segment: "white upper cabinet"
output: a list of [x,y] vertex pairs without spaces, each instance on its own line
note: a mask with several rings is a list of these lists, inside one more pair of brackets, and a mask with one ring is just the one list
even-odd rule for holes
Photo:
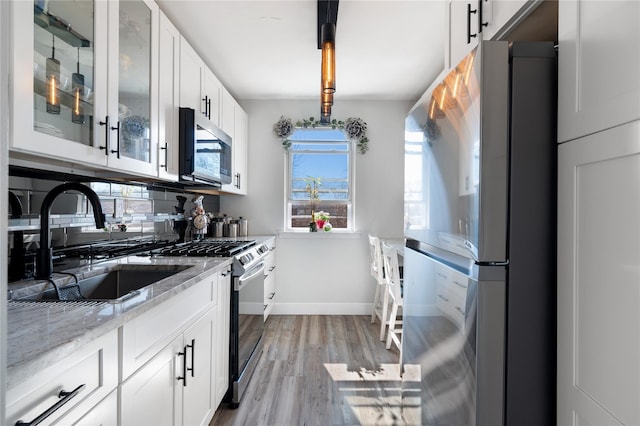
[[213,124],[220,127],[220,107],[222,92],[222,86],[220,82],[210,69],[206,65],[198,54],[184,38],[181,38],[180,51],[180,106],[192,108],[206,116]]
[[445,18],[448,25],[447,37],[445,37],[445,67],[449,68],[456,65],[478,44],[479,40],[499,39],[532,10],[540,4],[542,0],[451,0],[448,5]]
[[177,182],[179,177],[179,131],[180,81],[180,34],[176,28],[162,12],[160,16],[159,55],[159,99],[158,122],[158,140],[159,144],[158,157],[158,177],[164,180]]
[[[107,110],[107,3],[84,0],[73,3],[58,1],[45,2],[46,10],[31,2],[17,1],[11,3],[12,39],[11,65],[12,69],[10,86],[12,105],[10,148],[13,154],[21,153],[61,160],[76,161],[95,166],[106,166],[105,133],[98,124],[108,115]],[[74,31],[65,31],[63,21],[71,25]]]
[[158,59],[159,9],[156,3],[150,0],[109,2],[109,22],[118,22],[116,33],[114,24],[110,24],[109,46],[118,46],[117,50],[111,49],[109,59],[109,117],[113,117],[108,125],[110,132],[108,165],[110,169],[119,169],[125,171],[135,171],[139,174],[157,176],[157,163],[158,139],[157,135],[158,105]]
[[232,183],[222,186],[222,191],[229,193],[243,195],[247,195],[248,166],[247,168],[248,157],[248,115],[237,102],[230,96],[222,98],[227,104],[222,110],[227,112],[222,115],[227,117],[233,111],[232,151],[233,164],[232,173]]
[[153,2],[142,1],[110,2],[83,0],[72,2],[51,0],[35,3],[18,1],[11,3],[13,28],[12,39],[12,113],[10,147],[14,158],[25,156],[43,162],[59,161],[66,166],[94,169],[108,169],[129,174],[153,176],[157,174],[157,129],[151,124],[157,121],[157,40],[158,6]]
[[559,45],[558,130],[558,141],[563,142],[632,121],[640,118],[640,1],[560,1],[559,6],[559,18],[558,39]]

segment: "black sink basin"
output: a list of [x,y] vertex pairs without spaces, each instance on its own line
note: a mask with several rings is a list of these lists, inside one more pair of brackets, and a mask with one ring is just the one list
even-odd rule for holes
[[73,283],[58,287],[58,292],[53,288],[22,300],[56,301],[61,300],[110,300],[127,299],[129,295],[134,296],[136,291],[183,271],[191,266],[169,265],[161,268],[155,267],[121,267],[99,275],[79,280],[77,284]]

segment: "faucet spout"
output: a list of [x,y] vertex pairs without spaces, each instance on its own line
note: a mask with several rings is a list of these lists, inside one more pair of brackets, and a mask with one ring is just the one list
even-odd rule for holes
[[57,196],[66,191],[73,190],[83,193],[87,198],[92,206],[96,227],[96,229],[104,228],[105,218],[98,195],[89,187],[80,183],[74,182],[65,183],[53,188],[45,197],[42,203],[40,217],[40,247],[38,250],[36,261],[36,278],[43,279],[49,278],[53,272],[52,251],[49,238],[50,217],[50,213],[53,202]]

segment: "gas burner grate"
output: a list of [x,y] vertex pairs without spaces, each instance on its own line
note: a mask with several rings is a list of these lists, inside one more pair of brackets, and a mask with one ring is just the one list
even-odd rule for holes
[[232,257],[240,253],[250,247],[255,245],[255,241],[195,241],[184,243],[176,244],[172,246],[165,247],[153,253],[162,256],[179,256],[202,257]]

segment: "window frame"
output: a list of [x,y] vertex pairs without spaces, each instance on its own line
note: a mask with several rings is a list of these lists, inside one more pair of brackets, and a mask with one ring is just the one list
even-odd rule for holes
[[[292,210],[293,204],[310,204],[310,200],[295,200],[289,197],[292,191],[293,175],[292,177],[293,165],[292,165],[294,154],[302,152],[314,154],[323,154],[348,155],[348,198],[345,200],[326,200],[324,201],[346,204],[347,208],[346,218],[347,224],[347,228],[332,228],[331,233],[351,233],[355,232],[355,187],[355,161],[356,153],[354,141],[348,139],[345,134],[344,140],[328,140],[324,139],[302,140],[291,140],[291,145],[289,149],[285,151],[285,171],[284,194],[285,213],[284,216],[284,231],[296,233],[309,232],[308,227],[292,227]],[[296,144],[300,145],[337,144],[345,144],[347,147],[347,151],[297,150],[293,148]],[[315,129],[300,129],[307,131],[311,130],[316,131],[333,131],[336,129],[326,128],[319,128]]]

